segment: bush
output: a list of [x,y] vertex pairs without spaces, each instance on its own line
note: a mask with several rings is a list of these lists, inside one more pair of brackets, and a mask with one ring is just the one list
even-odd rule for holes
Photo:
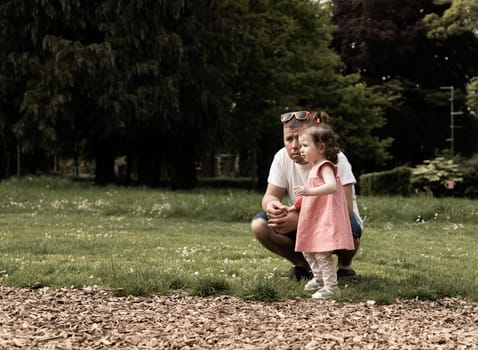
[[254,179],[250,178],[242,177],[198,177],[198,187],[215,188],[234,188],[252,190],[255,188],[255,183]]
[[[463,181],[463,174],[459,164],[452,159],[448,159],[441,156],[430,160],[426,160],[412,169],[412,177],[411,181],[412,185],[415,189],[422,190],[424,189],[432,192],[434,196],[442,196],[448,194],[453,193],[455,186]],[[451,187],[447,185],[447,181],[452,181],[453,185]]]
[[407,167],[397,167],[397,168],[387,171],[363,174],[360,177],[360,184],[361,194],[366,196],[369,195],[402,195],[407,196],[410,192],[410,187],[411,169]]
[[472,157],[464,161],[462,166],[463,174],[463,181],[460,186],[463,190],[464,196],[468,198],[478,198],[478,153]]

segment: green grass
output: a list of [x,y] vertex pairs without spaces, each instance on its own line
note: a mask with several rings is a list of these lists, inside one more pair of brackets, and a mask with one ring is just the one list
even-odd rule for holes
[[[178,290],[197,296],[228,294],[254,300],[276,300],[310,296],[302,290],[304,284],[285,280],[279,276],[290,267],[287,262],[270,253],[257,243],[250,232],[250,219],[259,209],[261,194],[238,189],[201,189],[185,192],[141,188],[97,187],[64,179],[35,177],[18,180],[13,179],[0,182],[0,285],[29,287],[38,282],[50,288],[96,286],[112,288],[117,295],[169,294]],[[353,263],[361,278],[359,284],[342,285],[339,301],[375,300],[382,303],[389,303],[399,298],[437,299],[443,297],[460,297],[478,301],[477,246],[478,201],[450,198],[445,199],[385,197],[359,197],[359,205],[366,222],[360,251]]]

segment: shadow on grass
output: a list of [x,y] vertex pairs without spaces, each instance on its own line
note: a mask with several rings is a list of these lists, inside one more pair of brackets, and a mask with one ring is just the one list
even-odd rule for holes
[[372,274],[365,274],[360,276],[357,283],[340,282],[341,293],[336,299],[345,302],[357,302],[367,300],[373,300],[380,304],[389,304],[401,299],[411,299],[432,300],[449,297],[468,297],[472,298],[474,291],[478,287],[476,282],[472,281],[468,281],[461,278],[441,278],[438,276],[427,277],[426,274],[413,274],[401,280],[395,280]]

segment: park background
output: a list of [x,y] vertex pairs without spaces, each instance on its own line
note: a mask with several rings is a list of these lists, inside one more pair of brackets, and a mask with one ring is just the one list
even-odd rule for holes
[[[42,349],[260,348],[399,349],[476,349],[477,339],[478,261],[476,232],[478,167],[477,35],[478,1],[474,0],[347,0],[325,1],[287,0],[1,0],[0,5],[0,347]],[[281,278],[289,263],[265,250],[250,234],[250,218],[259,209],[268,169],[274,153],[282,144],[279,114],[298,109],[322,110],[330,113],[359,182],[358,204],[365,223],[361,249],[353,261],[360,281],[341,283],[341,294],[333,301],[312,301],[299,283]]]
[[[193,189],[201,179],[214,177],[245,179],[248,187],[263,191],[272,156],[282,143],[279,115],[284,112],[301,109],[326,111],[330,115],[356,176],[407,167],[418,168],[419,179],[412,180],[435,195],[476,196],[478,109],[477,79],[478,71],[477,2],[472,0],[343,1],[267,0],[207,1],[156,1],[142,0],[118,2],[109,0],[71,1],[6,1],[0,4],[0,178],[33,174],[56,174],[78,177],[87,175],[99,186],[115,183],[177,189]],[[455,180],[456,187],[451,192],[442,185],[448,180]]]

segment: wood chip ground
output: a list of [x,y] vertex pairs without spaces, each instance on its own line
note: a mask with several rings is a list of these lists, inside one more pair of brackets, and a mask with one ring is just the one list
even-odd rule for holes
[[0,287],[0,349],[255,349],[368,349],[478,349],[478,304],[458,299],[445,299],[437,301],[399,301],[390,305],[379,305],[372,301],[357,303],[343,303],[302,299],[274,302],[248,302],[231,296],[195,297],[181,294],[165,296],[141,297],[115,297],[110,291],[96,288],[51,290],[46,288],[36,290]]

